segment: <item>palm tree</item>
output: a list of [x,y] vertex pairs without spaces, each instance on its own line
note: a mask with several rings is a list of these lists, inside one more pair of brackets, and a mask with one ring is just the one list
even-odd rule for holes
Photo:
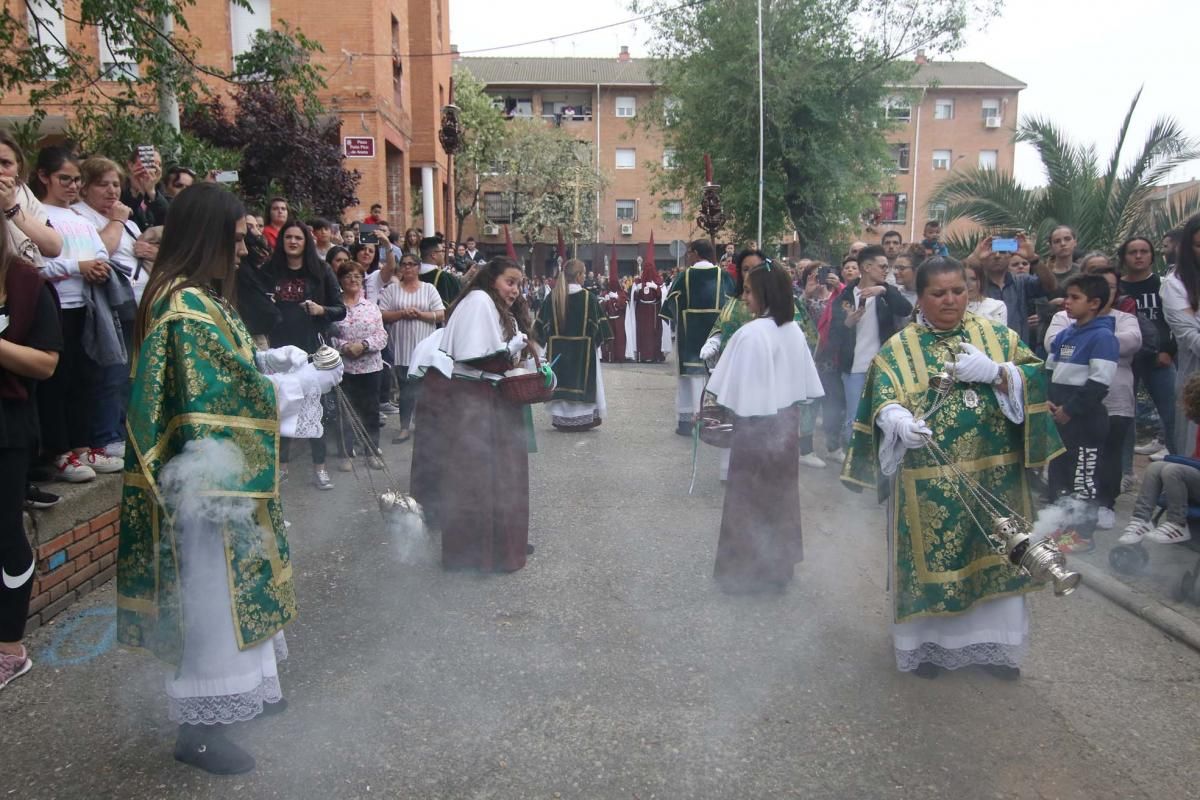
[[[972,169],[950,174],[936,190],[931,201],[947,204],[947,220],[968,219],[985,229],[1036,232],[1038,250],[1045,249],[1054,226],[1066,223],[1076,229],[1080,248],[1113,252],[1130,234],[1148,235],[1154,226],[1147,200],[1155,185],[1179,165],[1200,157],[1200,147],[1171,117],[1157,119],[1139,153],[1123,170],[1120,165],[1141,93],[1140,89],[1133,99],[1107,163],[1102,162],[1094,146],[1073,144],[1055,124],[1044,118],[1025,118],[1018,127],[1015,140],[1035,146],[1049,180],[1045,187],[1025,189],[1006,171]],[[955,252],[970,248],[979,233],[962,237],[951,237],[948,244]]]

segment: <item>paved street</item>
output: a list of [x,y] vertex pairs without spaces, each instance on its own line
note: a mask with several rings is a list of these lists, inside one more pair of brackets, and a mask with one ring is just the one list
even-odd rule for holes
[[[890,649],[882,514],[871,498],[842,490],[832,469],[801,474],[806,560],[785,596],[727,597],[710,580],[722,500],[715,450],[703,447],[695,497],[687,497],[691,442],[673,434],[674,384],[669,366],[622,366],[604,372],[613,416],[596,433],[554,434],[542,409],[535,412],[541,452],[531,457],[532,538],[538,549],[525,570],[510,576],[445,575],[430,558],[402,558],[402,546],[384,531],[363,484],[335,471],[336,490],[322,494],[303,484],[305,457],[297,457],[285,499],[302,613],[287,632],[292,655],[282,672],[287,714],[242,725],[233,735],[259,758],[256,772],[233,778],[212,778],[171,760],[174,729],[166,720],[159,665],[108,645],[112,586],[30,637],[35,670],[0,694],[0,797],[41,798],[469,798],[1087,798],[1185,798],[1200,784],[1200,655],[1085,588],[1066,600],[1042,592],[1033,599],[1033,646],[1020,683],[1005,683],[972,669],[927,682],[895,671]],[[389,459],[406,486],[409,445],[388,446]],[[463,474],[463,493],[488,491]]]

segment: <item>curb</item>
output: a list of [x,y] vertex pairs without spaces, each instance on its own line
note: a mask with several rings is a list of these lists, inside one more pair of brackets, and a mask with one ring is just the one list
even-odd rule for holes
[[1103,570],[1080,559],[1073,562],[1069,567],[1082,575],[1084,585],[1135,615],[1145,620],[1169,635],[1200,652],[1200,625],[1160,602],[1137,592],[1124,583],[1108,574]]

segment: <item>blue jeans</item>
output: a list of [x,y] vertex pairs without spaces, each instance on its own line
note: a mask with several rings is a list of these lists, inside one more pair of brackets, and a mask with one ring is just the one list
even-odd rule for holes
[[125,440],[124,420],[129,394],[129,367],[126,363],[117,365],[97,368],[90,420],[90,440],[93,447],[101,447]]
[[1173,363],[1164,367],[1155,366],[1146,374],[1142,376],[1149,394],[1158,412],[1163,428],[1164,442],[1172,454],[1176,454],[1175,438],[1176,388],[1177,372],[1176,367]]
[[842,432],[842,439],[844,444],[848,444],[851,436],[853,423],[856,418],[859,402],[865,386],[866,372],[862,373],[841,373],[841,380],[844,392],[846,416]]

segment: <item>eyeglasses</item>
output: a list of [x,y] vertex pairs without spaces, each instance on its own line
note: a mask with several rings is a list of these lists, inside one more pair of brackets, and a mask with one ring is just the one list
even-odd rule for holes
[[53,175],[61,187],[67,188],[73,185],[82,185],[82,176],[73,176],[62,174]]

